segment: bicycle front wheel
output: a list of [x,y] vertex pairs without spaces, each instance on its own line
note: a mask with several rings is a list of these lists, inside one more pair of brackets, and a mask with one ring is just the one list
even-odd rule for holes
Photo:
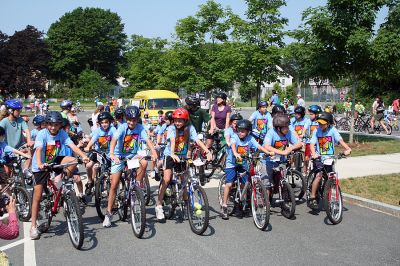
[[150,184],[149,179],[147,174],[146,174],[143,179],[143,190],[145,205],[148,206],[150,202],[151,196]]
[[251,202],[251,206],[252,214],[255,226],[259,229],[261,230],[265,230],[268,226],[270,217],[270,204],[267,193],[266,189],[262,183],[261,181],[256,181],[258,182],[255,182],[252,188]]
[[81,214],[78,201],[76,195],[74,191],[68,191],[65,196],[63,203],[65,214],[66,219],[68,227],[68,231],[70,239],[73,245],[76,249],[80,249],[82,247],[84,238],[83,227],[83,223]]
[[209,223],[209,204],[207,196],[205,190],[200,186],[193,186],[193,191],[189,195],[189,200],[187,203],[187,211],[190,225],[191,229],[195,234],[199,235],[203,234],[208,227]]
[[282,195],[281,210],[281,214],[285,217],[289,219],[293,218],[295,213],[296,203],[294,194],[292,188],[290,184],[286,182],[284,182],[282,186]]
[[341,191],[339,185],[336,186],[334,180],[329,179],[325,184],[323,196],[323,204],[328,218],[333,224],[337,224],[341,222],[343,217],[343,204]]
[[130,204],[131,220],[131,224],[134,235],[138,238],[142,238],[145,228],[146,224],[145,203],[143,192],[141,189],[135,186],[131,191],[130,196]]
[[100,176],[97,176],[95,183],[95,204],[97,213],[99,218],[103,221],[105,217],[106,211],[107,213],[108,197],[110,189],[110,180],[103,175]]
[[[236,186],[236,182],[234,182],[233,184],[232,182],[232,187],[230,191],[228,196],[227,203],[228,215],[232,215],[235,209],[235,204]],[[221,178],[219,182],[218,189],[218,197],[221,208],[223,204],[223,201],[224,191],[226,183],[226,175],[224,174]]]
[[298,200],[302,199],[305,193],[307,188],[306,181],[303,175],[298,171],[293,169],[289,169],[287,173],[287,177],[288,181],[292,188],[295,196],[295,199]]
[[28,192],[25,188],[18,186],[14,187],[14,192],[16,200],[16,207],[18,216],[20,221],[27,222],[30,220],[31,216],[31,212],[32,200]]

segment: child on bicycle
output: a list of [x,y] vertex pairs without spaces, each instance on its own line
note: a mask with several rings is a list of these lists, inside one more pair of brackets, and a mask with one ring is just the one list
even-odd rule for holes
[[237,122],[244,119],[243,118],[240,114],[232,114],[230,118],[230,127],[227,128],[224,132],[225,139],[227,146],[226,144],[226,149],[231,149],[231,140],[236,134],[237,136]]
[[35,141],[37,135],[39,131],[45,128],[46,128],[45,118],[46,117],[42,115],[38,115],[33,118],[33,124],[36,128],[31,131],[31,140],[34,141]]
[[[80,155],[85,163],[89,162],[89,158],[74,144],[65,131],[61,129],[63,125],[63,119],[60,112],[55,111],[51,111],[47,113],[45,121],[47,125],[46,129],[40,131],[37,136],[34,147],[35,149],[32,162],[32,169],[34,177],[34,189],[32,201],[32,222],[30,232],[30,237],[34,240],[40,238],[40,233],[37,227],[37,219],[39,210],[39,206],[44,186],[46,186],[49,178],[50,178],[50,172],[46,170],[47,164],[52,163],[61,164],[70,163],[76,160],[74,157],[68,156],[61,156],[61,151],[64,146],[69,146],[75,154]],[[76,167],[77,166],[70,166],[66,168],[68,175],[72,175]],[[55,171],[57,175],[55,179],[56,185],[60,180],[60,175],[62,170],[58,171]]]
[[173,125],[169,126],[167,130],[167,145],[164,151],[164,161],[163,165],[164,171],[164,176],[160,186],[158,197],[155,209],[157,220],[164,220],[165,218],[162,206],[165,191],[172,177],[172,171],[176,165],[176,163],[180,163],[180,158],[186,158],[189,148],[189,141],[194,141],[201,149],[207,153],[207,160],[211,160],[212,158],[211,152],[207,149],[203,142],[198,139],[196,131],[194,127],[188,123],[189,118],[189,114],[187,110],[183,108],[178,108],[172,113]]
[[320,170],[316,175],[314,180],[312,184],[312,188],[309,201],[309,206],[314,209],[319,207],[316,198],[316,193],[322,177],[322,169],[325,168],[327,172],[332,172],[332,166],[328,166],[323,164],[323,162],[327,155],[334,155],[334,146],[338,143],[346,149],[344,152],[345,155],[349,155],[351,153],[351,149],[345,142],[340,135],[338,131],[333,125],[333,114],[326,112],[322,112],[318,114],[317,122],[319,123],[319,127],[314,131],[310,142],[310,146],[312,158],[317,159],[321,157],[321,161],[314,160],[313,168]]
[[317,122],[317,118],[318,114],[323,111],[319,105],[312,105],[308,107],[308,111],[310,119],[310,125],[306,134],[307,134],[305,150],[304,167],[304,172],[307,176],[308,172],[308,167],[311,155],[310,142],[310,140],[315,129],[319,127],[319,123]]
[[[236,179],[239,172],[240,173],[245,172],[248,168],[246,161],[243,161],[241,156],[248,156],[252,150],[260,150],[266,154],[273,155],[273,154],[259,144],[256,140],[250,133],[253,127],[251,122],[248,120],[239,120],[236,125],[237,133],[230,139],[230,143],[231,149],[226,149],[227,155],[226,167],[225,171],[226,177],[226,182],[224,190],[222,206],[222,219],[229,219],[228,213],[227,202],[229,193],[233,183]],[[247,176],[245,176],[241,179],[241,183],[245,183],[247,179]]]
[[[145,141],[151,152],[153,161],[157,161],[157,154],[152,143],[149,138],[143,126],[137,122],[140,118],[140,111],[138,107],[134,106],[128,106],[125,111],[126,123],[122,124],[114,134],[110,144],[110,159],[112,160],[111,169],[111,186],[108,201],[107,212],[103,224],[104,227],[110,227],[112,219],[112,209],[115,199],[117,190],[122,172],[125,168],[126,164],[122,159],[135,157],[138,153],[139,148],[141,141]],[[136,179],[142,187],[142,180],[146,172],[147,166],[147,160],[141,160],[139,169],[137,171]]]
[[163,116],[164,122],[161,126],[157,131],[156,149],[158,153],[159,158],[157,163],[157,167],[155,167],[155,180],[160,182],[161,178],[159,174],[159,170],[162,166],[163,161],[164,157],[163,153],[165,146],[162,146],[166,144],[167,134],[168,133],[167,129],[171,124],[172,120],[173,122],[172,115],[173,111],[166,111],[164,118]]
[[253,129],[257,130],[259,132],[261,141],[264,139],[266,134],[268,130],[268,125],[272,122],[272,118],[271,114],[267,111],[268,103],[265,101],[260,101],[257,105],[258,110],[253,113],[250,117],[249,119],[252,123],[253,125]]
[[289,117],[285,114],[276,114],[273,119],[273,129],[268,132],[264,140],[264,146],[267,150],[275,153],[277,155],[273,158],[267,158],[263,163],[261,172],[262,174],[262,179],[264,183],[267,188],[271,188],[274,184],[273,179],[273,168],[277,167],[279,163],[287,160],[286,157],[288,155],[294,150],[298,149],[302,147],[302,142],[299,141],[296,134],[293,129],[289,128]]
[[[104,152],[109,160],[110,148],[110,143],[113,136],[116,131],[115,127],[112,126],[113,118],[109,112],[101,112],[97,118],[97,122],[100,126],[92,134],[91,139],[87,145],[84,150],[87,152],[89,152],[92,146],[95,145],[95,150],[99,152]],[[85,194],[89,196],[94,186],[94,180],[96,176],[98,168],[94,167],[97,160],[97,156],[93,156],[90,161],[86,166],[88,181],[85,186]]]
[[115,119],[114,122],[114,127],[117,129],[122,124],[126,122],[125,119],[125,109],[121,107],[118,107],[114,112]]

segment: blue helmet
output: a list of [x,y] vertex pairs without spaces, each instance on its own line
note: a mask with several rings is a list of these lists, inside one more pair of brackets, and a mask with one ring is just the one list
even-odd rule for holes
[[68,109],[72,108],[73,102],[70,100],[64,100],[60,103],[60,107],[63,109]]
[[313,113],[316,114],[320,114],[318,113],[322,112],[322,110],[320,106],[318,105],[311,105],[310,107],[309,105],[308,111]]
[[7,100],[5,103],[8,109],[21,109],[23,108],[22,104],[19,100],[15,99],[10,99],[12,100]]
[[63,118],[60,112],[56,111],[51,111],[47,113],[45,120],[48,123],[64,123]]
[[257,108],[258,109],[264,106],[268,106],[268,103],[265,101],[260,101],[259,103],[258,101]]
[[38,115],[33,118],[33,123],[36,127],[37,126],[41,125],[41,123],[45,122],[46,118],[45,120],[45,116],[41,115]]
[[138,118],[140,117],[140,109],[136,106],[128,106],[125,111],[125,114],[127,119]]

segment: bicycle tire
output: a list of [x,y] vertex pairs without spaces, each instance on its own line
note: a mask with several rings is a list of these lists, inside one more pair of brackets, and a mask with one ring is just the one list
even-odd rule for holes
[[174,216],[175,210],[177,206],[175,202],[175,190],[172,185],[168,185],[167,189],[170,189],[171,193],[170,197],[165,194],[164,195],[163,208],[165,219],[169,220],[170,219]]
[[[187,203],[187,208],[188,218],[191,230],[196,234],[199,235],[203,234],[207,229],[209,224],[209,204],[207,196],[205,190],[200,186],[193,186],[193,191],[189,195],[189,199]],[[196,223],[196,220],[200,221]],[[198,197],[196,200],[196,195]]]
[[296,170],[292,169],[288,169],[287,174],[287,179],[293,190],[296,200],[301,200],[305,194],[306,192],[307,186],[305,178],[302,174],[302,173]]
[[121,176],[119,184],[117,190],[116,196],[117,212],[121,221],[126,221],[128,214],[128,203],[126,197],[126,190],[127,186],[124,178]]
[[[343,203],[341,191],[339,185],[338,188],[338,193],[339,197],[333,202],[332,201],[332,197],[336,195],[336,186],[333,179],[332,181],[331,179],[326,181],[324,188],[323,197],[323,205],[328,218],[332,223],[333,224],[338,224],[342,221],[343,217]],[[333,206],[333,208],[332,209],[332,204],[338,206]],[[334,190],[332,193],[332,189]]]
[[131,225],[133,233],[137,238],[141,238],[143,236],[145,229],[146,225],[145,200],[143,190],[136,186],[130,191],[129,201],[130,203]]
[[295,197],[292,188],[290,184],[286,182],[283,182],[282,187],[282,197],[283,203],[282,201],[280,205],[281,207],[281,214],[285,217],[289,219],[293,218],[295,213],[296,205]]
[[143,192],[145,204],[147,206],[149,205],[151,198],[151,189],[149,179],[147,174],[145,174],[143,182]]
[[26,189],[24,187],[16,186],[13,191],[15,195],[16,203],[16,209],[18,217],[20,221],[27,222],[29,221],[31,217],[31,213],[32,199],[30,195]]
[[[236,184],[235,181],[232,185],[228,198],[227,203],[228,215],[232,215],[234,213],[236,204],[235,200],[236,190]],[[220,179],[218,187],[218,197],[221,208],[222,208],[223,199],[224,189],[226,181],[226,175],[224,174]]]
[[104,220],[106,212],[107,212],[108,198],[109,193],[110,189],[110,180],[106,177],[103,175],[99,175],[101,176],[97,176],[95,183],[95,205],[98,216],[101,220],[102,221]]
[[[253,219],[255,226],[259,229],[263,231],[267,228],[269,223],[270,217],[270,200],[269,202],[267,191],[265,187],[262,183],[261,181],[257,181],[256,183],[255,181],[255,187],[252,188],[251,201],[251,207]],[[260,213],[260,214],[257,213],[258,209],[265,213],[264,214]]]
[[68,226],[68,231],[71,242],[74,247],[79,250],[82,247],[84,239],[83,225],[82,216],[81,214],[78,200],[74,191],[68,191],[64,197],[63,203],[65,214],[66,221]]
[[226,154],[224,151],[224,153],[219,160],[220,161],[217,161],[216,165],[214,165],[210,173],[209,174],[205,173],[205,177],[208,179],[209,179],[214,175],[215,171],[215,170],[219,168],[219,169],[223,170],[225,169],[226,161]]

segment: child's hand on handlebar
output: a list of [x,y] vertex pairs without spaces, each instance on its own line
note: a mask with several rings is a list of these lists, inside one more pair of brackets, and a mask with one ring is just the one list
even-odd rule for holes
[[347,156],[350,155],[352,150],[350,149],[348,149],[344,151],[343,154]]
[[173,154],[172,153],[171,157],[174,161],[175,162],[180,162],[180,158],[177,156]]
[[116,154],[110,154],[110,159],[117,164],[121,163],[120,162],[119,158],[116,156],[114,155]]

